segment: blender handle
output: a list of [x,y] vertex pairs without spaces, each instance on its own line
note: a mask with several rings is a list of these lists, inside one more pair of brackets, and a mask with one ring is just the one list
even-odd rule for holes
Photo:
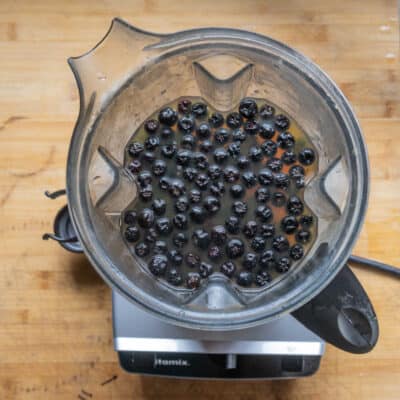
[[353,353],[365,353],[371,351],[377,341],[379,334],[378,321],[370,301],[366,293],[360,283],[347,264],[346,264],[331,283],[321,292],[309,302],[291,314],[306,327],[323,339],[329,343],[345,351]]

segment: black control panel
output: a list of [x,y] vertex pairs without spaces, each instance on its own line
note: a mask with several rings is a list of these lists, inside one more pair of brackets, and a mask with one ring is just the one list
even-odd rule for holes
[[312,375],[318,370],[320,362],[320,356],[241,355],[211,354],[179,353],[128,352],[118,352],[121,366],[128,372],[133,373],[165,376],[203,378],[238,379],[277,378],[292,378]]

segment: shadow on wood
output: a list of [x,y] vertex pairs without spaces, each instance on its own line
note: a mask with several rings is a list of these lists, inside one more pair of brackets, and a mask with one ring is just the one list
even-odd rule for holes
[[71,274],[76,284],[83,287],[90,286],[106,286],[106,284],[92,266],[88,260],[84,255],[72,255],[72,254],[68,256],[67,267],[71,272]]
[[265,381],[259,380],[249,381],[205,380],[183,379],[140,376],[141,394],[143,399],[154,400],[162,398],[168,399],[172,398],[176,400],[183,399],[216,399],[220,400],[229,399],[250,399],[255,400],[259,399],[268,400],[287,400],[295,398],[299,380],[283,380]]

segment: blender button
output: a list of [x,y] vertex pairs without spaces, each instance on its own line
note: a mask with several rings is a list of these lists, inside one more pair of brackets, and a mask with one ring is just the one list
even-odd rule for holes
[[226,357],[226,369],[235,369],[237,366],[237,355],[235,354],[227,354]]

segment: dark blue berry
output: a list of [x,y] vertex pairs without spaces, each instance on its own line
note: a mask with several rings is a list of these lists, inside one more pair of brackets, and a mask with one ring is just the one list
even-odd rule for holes
[[209,137],[211,133],[211,129],[209,125],[206,123],[201,123],[197,128],[197,132],[198,136],[202,139],[205,139]]
[[205,220],[207,216],[206,210],[203,207],[199,206],[193,206],[191,209],[189,214],[192,220],[197,223],[203,223]]
[[223,115],[217,112],[214,112],[210,117],[208,121],[212,127],[217,128],[221,127],[223,125],[224,121],[224,119]]
[[232,131],[232,140],[234,141],[243,142],[247,139],[247,135],[240,129],[234,129],[236,130]]
[[252,120],[249,120],[245,122],[244,126],[244,130],[247,134],[252,135],[256,135],[259,131],[260,128],[258,123],[256,121]]
[[191,133],[193,130],[195,126],[195,122],[193,118],[194,117],[189,116],[185,115],[187,116],[183,116],[178,122],[178,127],[181,132],[186,133]]
[[256,146],[253,146],[249,148],[248,156],[253,162],[257,162],[260,161],[263,157],[262,151],[260,147]]
[[270,139],[274,136],[275,132],[275,128],[273,123],[271,122],[262,122],[259,126],[259,134],[262,138],[266,139]]
[[178,179],[174,179],[169,182],[168,192],[174,197],[179,197],[185,193],[186,189],[185,183],[182,180]]
[[148,208],[143,208],[138,214],[137,220],[140,227],[147,229],[151,227],[154,224],[155,218],[153,210],[152,210]]
[[189,206],[189,201],[187,197],[183,196],[182,196],[178,198],[175,204],[175,207],[178,212],[184,212],[188,210]]
[[245,188],[241,185],[239,184],[235,184],[231,186],[230,191],[232,197],[234,198],[238,198],[242,197],[245,192]]
[[213,148],[212,142],[208,140],[204,140],[200,145],[200,149],[202,152],[207,153]]
[[255,281],[256,285],[261,286],[259,287],[264,286],[269,282],[271,281],[271,277],[269,273],[266,271],[260,271],[260,272],[256,274]]
[[270,185],[274,182],[274,178],[273,174],[271,170],[267,168],[262,168],[264,169],[260,169],[258,173],[258,180],[260,184],[266,186]]
[[165,174],[167,170],[167,166],[164,160],[155,160],[155,161],[152,167],[153,173],[156,176],[161,176]]
[[281,132],[278,137],[277,140],[278,146],[284,149],[292,148],[294,146],[295,142],[295,140],[293,136],[290,132]]
[[136,157],[140,155],[144,150],[144,146],[142,143],[136,142],[134,142],[129,145],[127,150],[130,156],[132,157]]
[[224,162],[228,157],[228,155],[227,151],[223,148],[218,148],[214,150],[214,159],[216,163],[220,164]]
[[128,164],[128,169],[131,173],[135,174],[141,171],[142,163],[138,160],[137,159],[132,161]]
[[223,128],[219,128],[215,133],[214,135],[214,139],[218,144],[222,144],[226,143],[229,139],[229,132],[227,129]]
[[213,196],[207,196],[204,200],[203,205],[207,212],[211,214],[214,214],[219,211],[219,210],[221,206],[219,199]]
[[196,177],[194,181],[198,188],[202,190],[205,190],[207,187],[209,183],[210,179],[205,173],[199,173]]
[[225,275],[228,277],[232,277],[234,275],[236,268],[235,264],[231,261],[227,261],[220,266],[220,271]]
[[191,252],[186,254],[185,259],[186,264],[191,268],[198,268],[200,265],[200,258],[199,256]]
[[283,173],[275,173],[274,176],[274,184],[276,188],[280,189],[284,189],[284,190],[288,189],[290,181],[289,182],[289,177],[287,174]]
[[139,229],[137,227],[133,226],[128,226],[124,233],[125,239],[129,242],[135,242],[139,239],[140,235]]
[[267,119],[273,117],[275,113],[275,109],[273,106],[266,104],[265,104],[260,108],[259,115],[262,117],[260,118]]
[[253,275],[251,272],[247,271],[242,271],[238,274],[237,278],[237,282],[240,286],[247,287],[251,286],[251,285],[253,282]]
[[202,196],[200,191],[196,189],[191,189],[189,193],[189,198],[191,203],[199,203],[201,200]]
[[168,138],[172,137],[174,132],[173,131],[170,127],[166,126],[164,126],[163,128],[162,126],[161,132],[161,136],[166,139],[167,138]]
[[178,232],[180,233],[175,234],[173,238],[173,243],[176,247],[181,248],[185,246],[188,242],[188,238],[186,234],[182,232]]
[[196,143],[195,140],[195,138],[190,134],[185,134],[187,135],[183,135],[180,143],[182,148],[190,150],[194,148]]
[[179,229],[186,229],[188,225],[188,221],[186,216],[185,214],[177,213],[173,218],[173,222],[175,227]]
[[276,143],[271,140],[266,140],[261,146],[261,148],[263,152],[265,155],[270,157],[275,155],[277,151],[277,147]]
[[176,163],[179,165],[186,166],[190,163],[192,156],[192,152],[188,150],[184,149],[180,150],[179,150],[176,155]]
[[300,219],[300,224],[304,227],[309,227],[313,225],[314,220],[313,216],[309,215],[302,215]]
[[168,260],[166,256],[161,254],[156,254],[150,261],[148,265],[150,272],[156,276],[160,276],[164,275],[167,269],[168,264]]
[[228,153],[233,157],[239,156],[240,155],[241,145],[240,147],[240,142],[234,142],[230,144],[229,145],[227,149]]
[[208,170],[208,174],[212,180],[216,180],[217,179],[221,176],[222,172],[221,168],[217,165],[215,164],[213,164],[209,166]]
[[215,260],[219,259],[222,255],[222,253],[220,247],[216,246],[211,246],[208,251],[208,256],[211,260]]
[[135,224],[137,219],[137,215],[136,211],[133,210],[129,210],[124,213],[124,220],[125,224],[132,225],[134,225]]
[[295,152],[292,150],[288,150],[284,152],[281,157],[282,162],[287,165],[291,165],[291,164],[295,163],[297,158]]
[[261,255],[259,259],[259,264],[261,268],[271,269],[271,268],[275,267],[276,263],[276,256],[274,251],[270,249],[265,251],[261,254]]
[[243,258],[242,264],[245,269],[252,270],[257,266],[257,258],[256,254],[252,253],[247,253]]
[[169,260],[172,265],[177,266],[181,265],[183,261],[183,257],[181,253],[178,250],[172,249],[167,254]]
[[232,205],[232,210],[234,214],[240,217],[244,216],[247,212],[248,208],[246,203],[241,201],[235,201]]
[[252,119],[256,116],[258,112],[258,108],[257,104],[254,100],[249,98],[242,99],[239,105],[239,113],[244,117],[248,119]]
[[192,236],[193,241],[196,246],[202,249],[207,249],[210,242],[210,236],[208,232],[203,229],[198,229],[196,230],[195,230]]
[[266,224],[262,224],[260,228],[260,235],[265,238],[270,238],[274,236],[275,232],[275,226],[273,223],[270,223]]
[[156,241],[158,237],[157,231],[153,228],[150,228],[146,231],[144,239],[147,244],[153,246]]
[[165,107],[159,112],[158,119],[160,123],[169,126],[171,126],[175,124],[178,118],[176,111],[174,110],[170,107]]
[[231,216],[227,218],[225,222],[225,226],[228,232],[232,234],[235,234],[239,232],[240,228],[240,220],[235,216]]
[[143,160],[150,164],[154,162],[155,158],[155,156],[154,152],[150,151],[147,151],[143,153]]
[[280,273],[286,273],[290,268],[291,264],[290,259],[286,257],[281,257],[277,262],[277,263],[275,267],[276,271]]
[[172,230],[173,228],[170,220],[166,217],[162,217],[158,219],[157,219],[155,223],[155,227],[158,233],[165,236],[169,234]]
[[244,253],[245,247],[243,242],[239,239],[234,238],[234,239],[229,240],[226,246],[226,253],[228,257],[233,259],[236,258],[241,257]]
[[237,164],[238,168],[242,169],[246,169],[249,166],[250,162],[250,161],[247,156],[243,155],[240,155],[237,159]]
[[167,273],[167,274],[166,278],[168,282],[175,286],[180,286],[183,282],[182,274],[181,274],[179,270],[175,268],[171,268]]
[[274,172],[278,172],[282,169],[283,165],[282,161],[278,158],[272,157],[267,161],[266,165],[270,170]]
[[263,187],[256,189],[255,195],[256,201],[260,203],[264,203],[270,199],[270,193],[268,189]]
[[296,261],[301,259],[302,258],[304,254],[304,250],[303,248],[300,244],[296,244],[290,248],[289,254],[292,259]]
[[157,240],[154,245],[154,249],[153,250],[155,254],[167,254],[168,249],[167,244],[166,242],[161,240]]
[[225,187],[223,183],[219,181],[218,182],[214,182],[210,187],[210,193],[214,195],[214,196],[221,197],[225,191]]
[[221,225],[218,225],[214,227],[211,232],[211,239],[215,244],[220,245],[224,244],[226,242],[227,238],[227,233],[225,227]]
[[141,172],[140,172],[137,177],[138,183],[139,181],[140,186],[146,186],[151,184],[152,182],[152,176],[150,172],[146,170]]
[[191,110],[191,104],[192,104],[190,100],[188,99],[182,99],[178,104],[178,108],[179,112],[180,112],[184,114],[189,113]]
[[206,115],[207,113],[207,105],[203,103],[199,102],[198,103],[194,103],[191,108],[192,113],[194,114],[196,118],[200,118]]
[[245,237],[249,238],[253,238],[256,234],[258,229],[258,225],[256,221],[249,221],[243,226],[242,231]]
[[281,114],[275,116],[275,125],[276,126],[278,130],[283,131],[288,129],[290,125],[290,123],[289,119],[285,116]]
[[247,171],[242,174],[242,179],[246,187],[249,187],[247,188],[254,186],[257,182],[257,178],[255,174],[251,171]]
[[294,216],[285,216],[281,221],[281,229],[287,234],[291,234],[295,232],[298,227],[298,222]]
[[289,174],[290,178],[295,179],[302,177],[304,177],[305,173],[305,171],[303,167],[299,165],[293,165],[289,170]]
[[302,214],[303,210],[304,210],[304,206],[300,199],[296,196],[291,196],[288,201],[287,204],[287,210],[289,213],[289,214],[297,216],[301,214]]
[[225,182],[232,183],[238,180],[240,175],[239,171],[236,167],[232,166],[228,166],[224,169],[223,173]]
[[297,232],[296,236],[296,240],[300,243],[306,244],[307,243],[311,240],[311,234],[309,231],[305,230],[301,230]]
[[315,154],[313,150],[309,148],[304,148],[299,154],[299,159],[300,163],[307,166],[312,164],[315,160]]
[[165,213],[167,204],[166,205],[166,201],[163,199],[156,199],[153,201],[152,208],[153,210],[156,215],[162,215]]
[[233,112],[227,115],[226,122],[229,127],[233,129],[238,128],[242,125],[243,120],[241,115],[237,112]]
[[159,126],[159,122],[157,120],[151,119],[149,120],[148,120],[144,123],[144,127],[147,133],[152,134],[154,134],[157,130]]
[[271,209],[267,206],[263,205],[258,205],[255,211],[255,215],[259,218],[264,222],[267,222],[272,218],[273,214]]
[[195,272],[189,272],[187,276],[186,283],[186,284],[189,289],[196,289],[200,286],[201,280],[201,278],[199,274]]
[[177,150],[177,148],[175,144],[166,144],[161,147],[161,152],[164,157],[169,158],[173,158]]
[[207,263],[203,262],[201,262],[199,269],[200,276],[203,278],[206,278],[212,274],[213,270],[213,266]]
[[142,242],[142,243],[137,244],[135,247],[135,253],[137,256],[142,258],[147,256],[150,252],[150,248],[147,244]]
[[142,187],[141,187],[139,191],[139,194],[142,200],[146,202],[147,201],[151,200],[153,196],[153,190],[151,185],[147,185]]
[[279,252],[283,252],[289,249],[289,243],[285,236],[279,235],[280,236],[276,236],[273,240],[272,245],[275,250]]
[[197,177],[198,171],[196,168],[188,167],[186,167],[183,171],[183,177],[190,182],[195,181],[193,180]]
[[251,243],[251,246],[254,251],[259,252],[263,251],[266,245],[266,241],[263,237],[259,236],[255,236],[257,237],[254,237]]

